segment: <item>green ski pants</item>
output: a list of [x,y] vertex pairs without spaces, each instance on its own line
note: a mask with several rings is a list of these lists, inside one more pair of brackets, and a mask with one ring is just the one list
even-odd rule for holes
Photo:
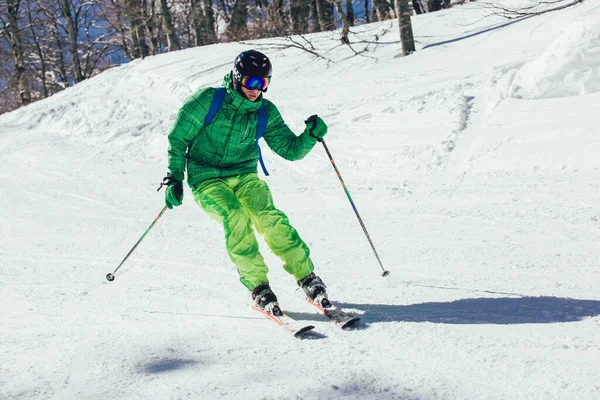
[[302,279],[309,275],[314,269],[310,256],[310,251],[297,232],[291,225],[286,215],[275,207],[272,196],[266,182],[260,179],[255,172],[231,177],[210,179],[197,188],[193,190],[194,199],[209,215],[224,227],[226,246],[229,256],[238,269],[241,282],[251,291],[262,283],[268,283],[268,268],[260,252],[253,228],[264,237],[265,241],[273,253],[282,259],[284,269],[298,280]]

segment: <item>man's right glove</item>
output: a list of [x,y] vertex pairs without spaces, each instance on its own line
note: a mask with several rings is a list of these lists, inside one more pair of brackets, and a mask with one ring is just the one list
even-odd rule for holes
[[167,208],[171,209],[182,204],[183,196],[183,184],[181,181],[175,180],[170,177],[166,177],[163,181],[163,184],[166,184],[167,186],[165,193],[165,201]]
[[316,115],[312,115],[305,121],[306,127],[305,132],[307,131],[309,135],[319,141],[324,137],[327,132],[327,126],[321,118]]

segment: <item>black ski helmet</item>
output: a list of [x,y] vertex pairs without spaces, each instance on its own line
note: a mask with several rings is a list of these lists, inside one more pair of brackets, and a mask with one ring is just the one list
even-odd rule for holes
[[242,76],[250,76],[262,78],[270,78],[272,74],[272,66],[270,61],[267,56],[260,52],[255,50],[249,50],[241,53],[236,57],[232,71],[232,79],[233,85],[236,90],[240,91],[240,82]]

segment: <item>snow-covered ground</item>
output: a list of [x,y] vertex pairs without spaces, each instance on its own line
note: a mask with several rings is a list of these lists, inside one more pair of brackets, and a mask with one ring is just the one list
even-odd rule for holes
[[[418,47],[462,37],[466,38],[399,58],[398,25],[387,22],[353,28],[354,50],[369,49],[357,56],[330,33],[309,36],[319,59],[282,39],[214,45],[149,58],[115,68],[44,101],[0,117],[0,398],[13,399],[576,399],[600,399],[600,114],[600,4],[595,0],[472,36],[507,21],[488,15],[479,2],[412,18]],[[288,314],[315,325],[319,334],[300,342],[250,309],[250,299],[224,249],[221,228],[201,211],[186,188],[183,206],[166,212],[110,284],[105,280],[162,209],[164,193],[155,191],[167,168],[167,135],[182,101],[200,86],[219,85],[237,53],[251,46],[267,53],[274,63],[274,77],[267,97],[276,103],[291,128],[300,134],[305,117],[318,112],[330,126],[326,141],[390,275],[385,279],[322,147],[318,146],[302,161],[289,163],[263,147],[274,198],[310,246],[317,270],[342,308],[364,315],[365,329],[343,332],[309,308],[277,258],[261,243],[274,289]]]

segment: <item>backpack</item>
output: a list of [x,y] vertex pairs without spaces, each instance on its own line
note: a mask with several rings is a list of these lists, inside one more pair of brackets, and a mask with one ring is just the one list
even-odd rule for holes
[[[265,105],[263,102],[257,112],[258,119],[255,143],[258,150],[260,164],[263,171],[266,176],[270,176],[265,166],[258,140],[264,136],[266,128],[268,117]],[[204,121],[204,126],[210,124],[222,105],[226,91],[225,87],[218,87],[216,90],[207,115]]]

